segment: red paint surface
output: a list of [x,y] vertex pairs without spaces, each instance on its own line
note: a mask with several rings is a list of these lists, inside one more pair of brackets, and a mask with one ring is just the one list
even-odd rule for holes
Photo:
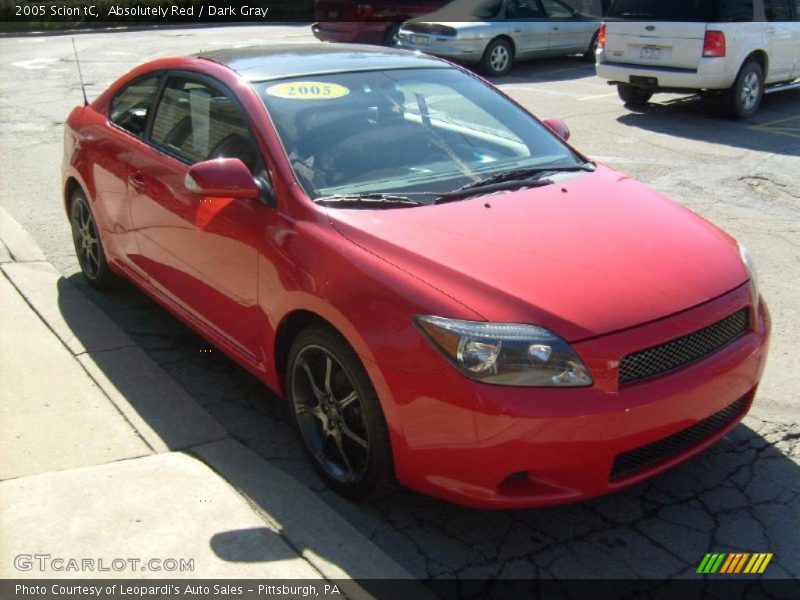
[[[64,169],[65,193],[71,181],[81,185],[90,197],[111,266],[281,394],[283,375],[277,367],[286,348],[275,343],[279,328],[303,310],[327,321],[345,337],[361,357],[379,395],[388,422],[398,477],[411,488],[458,502],[485,507],[533,506],[577,500],[618,489],[671,466],[705,447],[711,440],[666,464],[618,484],[608,483],[611,464],[617,454],[674,433],[711,415],[746,394],[751,401],[765,364],[769,322],[763,302],[753,331],[707,359],[673,373],[618,389],[617,366],[624,355],[693,332],[751,304],[749,285],[734,240],[699,217],[634,180],[604,167],[561,184],[493,197],[450,204],[389,211],[320,209],[298,187],[264,107],[254,91],[228,68],[205,60],[165,59],[142,67],[120,80],[89,107],[76,109],[68,119]],[[152,69],[186,69],[214,77],[232,90],[246,111],[272,176],[278,206],[271,208],[253,200],[205,198],[187,192],[183,182],[189,167],[108,124],[109,100],[126,82]],[[520,389],[477,384],[454,370],[411,324],[416,314],[542,325],[569,340],[591,371],[595,384],[585,389]],[[527,480],[509,485],[504,479],[517,471],[530,471]]]

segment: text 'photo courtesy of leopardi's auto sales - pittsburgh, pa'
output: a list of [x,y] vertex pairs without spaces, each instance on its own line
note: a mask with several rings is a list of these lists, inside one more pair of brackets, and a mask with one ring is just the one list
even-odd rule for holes
[[483,508],[535,507],[572,502],[616,491],[656,475],[700,452],[732,430],[751,408],[766,360],[770,320],[750,253],[728,234],[648,186],[590,159],[568,143],[569,130],[561,119],[539,120],[489,83],[460,66],[421,53],[388,47],[293,43],[217,50],[145,63],[118,80],[86,106],[76,107],[66,122],[63,180],[64,202],[83,275],[90,285],[104,289],[120,275],[130,280],[286,399],[310,462],[329,486],[350,498],[381,497],[399,484],[452,502]]

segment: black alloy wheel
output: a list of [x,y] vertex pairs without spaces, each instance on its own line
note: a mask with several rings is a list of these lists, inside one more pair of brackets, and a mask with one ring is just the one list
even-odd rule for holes
[[296,339],[291,349],[287,375],[287,392],[294,421],[300,432],[304,447],[318,473],[328,485],[343,495],[355,498],[378,497],[384,495],[394,487],[394,475],[389,438],[384,416],[376,394],[367,374],[356,354],[338,334],[326,328],[313,328],[304,331]]
[[109,287],[114,281],[114,276],[108,265],[91,206],[82,191],[76,191],[72,197],[70,215],[72,234],[76,255],[83,275],[89,285],[101,289]]

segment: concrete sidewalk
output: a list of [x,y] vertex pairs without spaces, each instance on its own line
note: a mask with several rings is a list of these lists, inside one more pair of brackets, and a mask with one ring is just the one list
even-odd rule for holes
[[[111,321],[50,265],[30,237],[4,210],[0,209],[0,486],[0,578],[108,577],[127,578],[158,578],[407,579],[411,576],[300,482],[273,467],[233,438]],[[69,572],[46,570],[19,571],[14,565],[17,555],[47,554],[54,558],[102,561],[108,566],[116,559],[193,561],[194,568],[176,572],[143,570],[141,564],[110,572]],[[354,580],[342,591],[350,597],[369,596]]]

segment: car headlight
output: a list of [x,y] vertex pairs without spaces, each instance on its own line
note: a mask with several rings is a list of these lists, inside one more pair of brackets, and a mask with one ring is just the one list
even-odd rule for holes
[[749,277],[754,309],[757,315],[760,301],[760,292],[757,271],[754,259],[752,255],[745,246],[739,244],[740,255]]
[[472,379],[491,384],[511,386],[548,387],[580,387],[593,385],[593,381],[587,368],[572,348],[562,339],[546,329],[533,325],[478,322],[448,319],[434,316],[417,316],[415,322],[428,340],[461,372]]

